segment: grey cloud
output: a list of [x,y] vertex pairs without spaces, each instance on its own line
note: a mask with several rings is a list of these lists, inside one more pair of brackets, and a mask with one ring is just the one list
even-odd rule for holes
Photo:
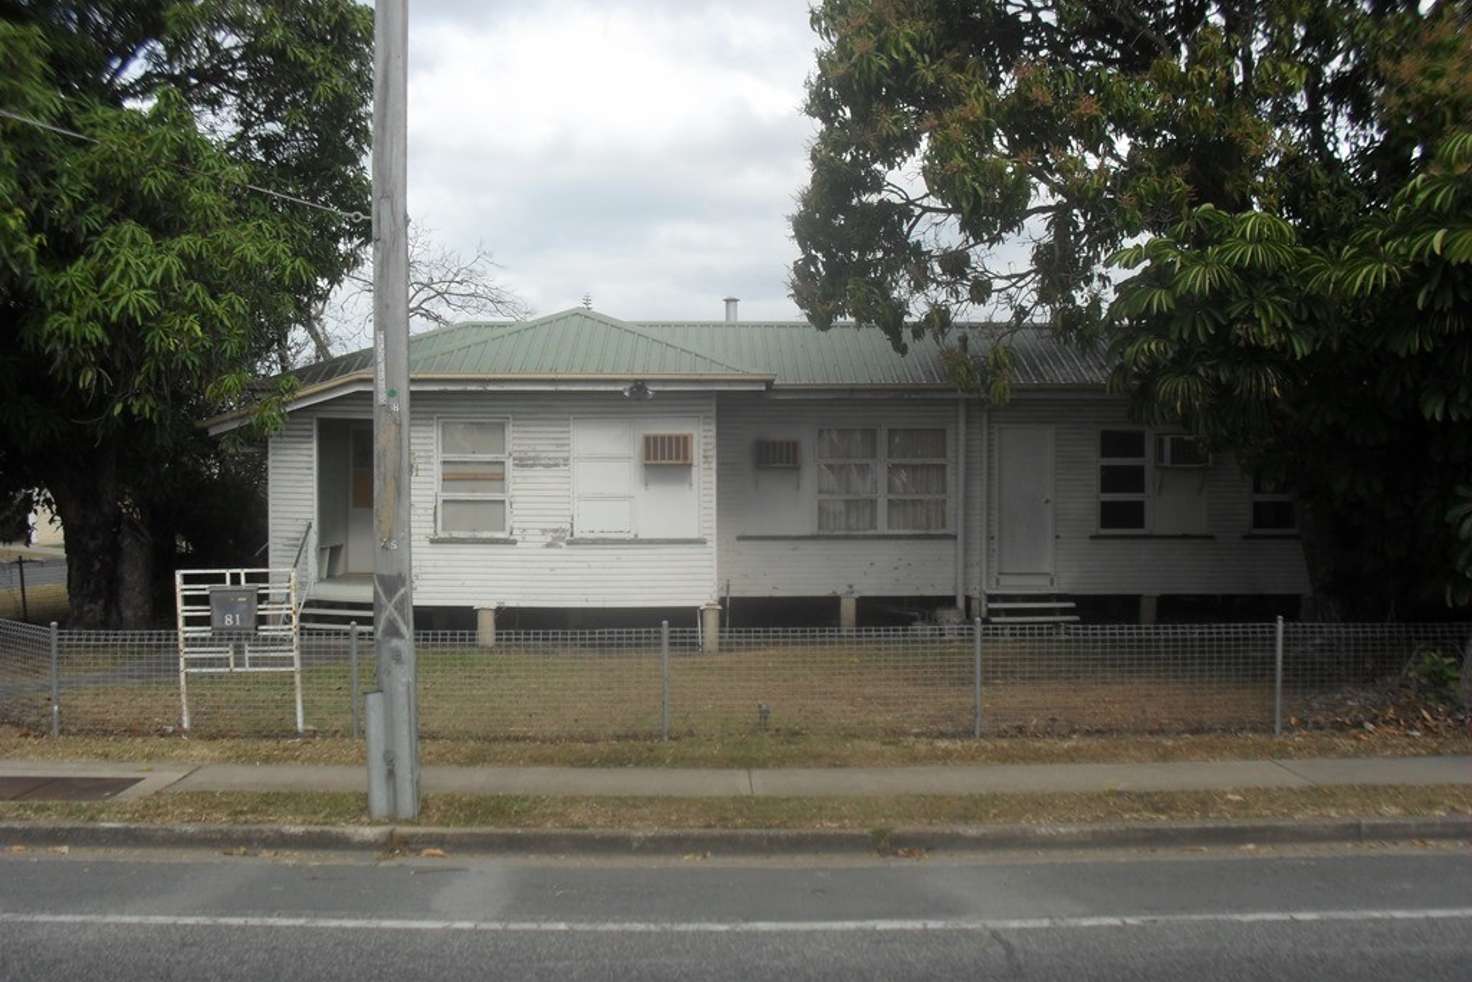
[[[786,219],[806,175],[806,148],[813,126],[798,112],[813,47],[805,3],[765,0],[738,5],[668,1],[528,4],[411,0],[410,210],[446,244],[467,250],[483,242],[504,266],[503,280],[543,312],[568,306],[589,290],[599,308],[630,319],[719,319],[721,296],[739,294],[745,317],[796,317],[786,294],[786,271],[795,253]],[[630,50],[603,49],[621,40]]]

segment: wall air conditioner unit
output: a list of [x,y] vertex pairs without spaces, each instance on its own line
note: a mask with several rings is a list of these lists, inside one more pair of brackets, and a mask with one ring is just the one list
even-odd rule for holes
[[779,470],[794,470],[800,468],[800,445],[798,440],[758,439],[755,444],[755,465],[758,469]]
[[1204,469],[1211,467],[1211,456],[1198,438],[1184,434],[1162,434],[1155,437],[1155,465],[1159,468],[1182,469]]
[[665,465],[690,466],[693,462],[693,434],[688,433],[674,434],[647,433],[643,435],[642,462],[647,465]]

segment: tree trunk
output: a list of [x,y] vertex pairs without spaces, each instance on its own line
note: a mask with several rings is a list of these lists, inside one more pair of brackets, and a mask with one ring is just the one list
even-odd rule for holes
[[118,536],[119,548],[117,599],[120,626],[132,628],[152,627],[154,610],[153,547],[148,531],[130,516],[124,515],[120,523]]
[[65,531],[68,573],[67,578],[70,611],[68,623],[75,627],[98,628],[118,627],[120,622],[117,591],[120,556],[119,532],[122,516],[118,498],[116,454],[110,449],[99,448],[86,467],[59,469],[46,481]]
[[1310,601],[1303,613],[1309,621],[1336,622],[1343,618],[1334,575],[1339,547],[1330,522],[1308,499],[1300,497],[1296,501],[1302,545],[1311,591]]

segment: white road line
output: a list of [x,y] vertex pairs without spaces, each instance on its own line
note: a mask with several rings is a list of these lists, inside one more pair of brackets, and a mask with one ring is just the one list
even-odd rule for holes
[[495,921],[287,916],[165,915],[0,912],[0,923],[156,927],[200,927],[415,931],[425,932],[552,933],[740,934],[755,933],[895,933],[941,931],[973,932],[1055,930],[1142,927],[1212,923],[1231,924],[1453,920],[1472,920],[1472,908],[1268,911],[1255,912],[984,919],[888,919],[813,921],[647,922]]

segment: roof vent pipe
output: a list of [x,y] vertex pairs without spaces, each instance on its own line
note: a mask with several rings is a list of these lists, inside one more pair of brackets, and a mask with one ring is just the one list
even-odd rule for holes
[[732,324],[738,320],[738,308],[739,298],[735,297],[724,297],[725,311],[725,321]]

